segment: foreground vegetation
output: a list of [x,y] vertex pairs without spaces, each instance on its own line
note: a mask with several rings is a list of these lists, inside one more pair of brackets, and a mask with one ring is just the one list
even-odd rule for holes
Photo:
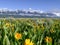
[[55,19],[43,18],[39,19],[41,18],[27,18],[13,19],[15,18],[11,19],[7,19],[3,18],[5,19],[0,19],[0,44],[3,45],[60,45],[60,20],[59,19]]

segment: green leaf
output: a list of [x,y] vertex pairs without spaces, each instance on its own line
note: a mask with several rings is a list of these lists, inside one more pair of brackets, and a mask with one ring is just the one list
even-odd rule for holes
[[10,42],[6,34],[3,40],[3,45],[10,45]]
[[25,30],[24,33],[26,36],[28,34]]

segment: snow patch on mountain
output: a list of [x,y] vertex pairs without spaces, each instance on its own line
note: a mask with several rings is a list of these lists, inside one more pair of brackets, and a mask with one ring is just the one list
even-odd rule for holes
[[60,16],[60,13],[54,13],[55,15]]

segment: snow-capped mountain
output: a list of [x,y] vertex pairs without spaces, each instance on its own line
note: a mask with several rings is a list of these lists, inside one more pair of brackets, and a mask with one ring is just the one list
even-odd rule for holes
[[26,9],[20,10],[17,9],[15,10],[4,8],[5,9],[0,9],[0,17],[3,16],[28,16],[35,17],[33,16],[38,17],[60,17],[60,12],[55,12],[57,11],[53,12],[55,11],[51,12],[46,12],[39,10],[34,10],[30,8],[27,10]]

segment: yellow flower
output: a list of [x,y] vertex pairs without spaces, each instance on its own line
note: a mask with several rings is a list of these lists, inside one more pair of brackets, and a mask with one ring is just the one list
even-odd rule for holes
[[6,27],[10,27],[11,24],[10,23],[6,23],[5,25]]
[[33,44],[32,40],[30,43],[30,39],[26,39],[25,42],[25,44],[23,45],[33,45]]
[[47,36],[46,35],[45,41],[49,43],[50,42],[52,42],[52,38]]
[[25,45],[29,45],[30,41],[30,39],[26,39],[25,41]]
[[51,34],[52,33],[56,32],[54,30],[50,30]]
[[29,45],[33,45],[35,44],[31,41]]
[[15,39],[19,40],[20,38],[21,40],[22,35],[20,33],[16,33],[15,35]]

